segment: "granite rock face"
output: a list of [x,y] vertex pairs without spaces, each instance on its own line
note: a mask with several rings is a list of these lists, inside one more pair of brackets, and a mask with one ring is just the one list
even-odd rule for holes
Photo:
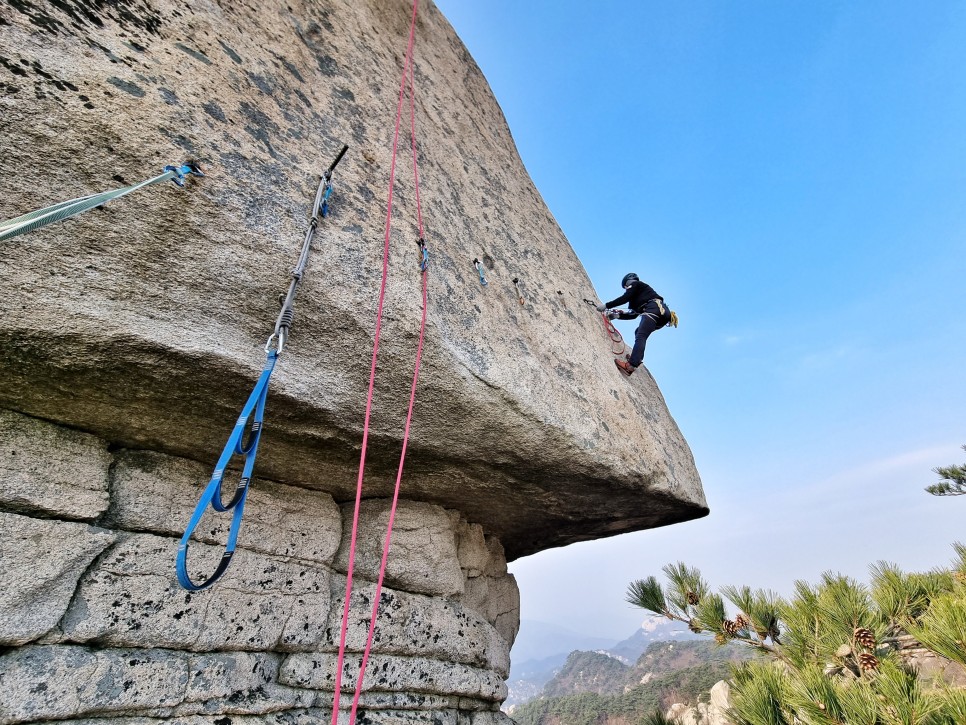
[[93,436],[40,423],[0,409],[0,506],[7,510],[30,514],[47,512],[66,519],[91,520],[103,513],[108,504],[108,466],[110,459],[104,443]]
[[[380,275],[395,104],[411,10],[408,0],[295,0],[291,2],[30,0],[0,6],[1,217],[156,176],[164,165],[194,158],[208,175],[181,188],[153,185],[88,213],[25,235],[0,254],[0,377],[0,725],[52,721],[141,725],[153,722],[297,725],[329,719]],[[482,75],[437,8],[423,0],[416,29],[415,78],[422,208],[431,259],[428,324],[405,473],[372,655],[361,697],[362,723],[502,725],[510,649],[519,625],[519,593],[507,561],[542,549],[695,518],[708,512],[692,456],[649,373],[621,378],[588,299],[596,297],[592,285],[517,156],[507,124]],[[356,681],[401,446],[421,310],[414,188],[405,143],[398,165],[389,271],[347,639],[346,685]],[[272,378],[258,463],[233,566],[214,589],[189,594],[177,586],[173,564],[179,538],[264,360],[263,350],[303,239],[318,177],[344,143],[349,145],[297,299],[292,335]],[[227,515],[205,514],[190,550],[191,573],[211,572],[227,536]],[[490,282],[483,287],[471,262],[478,257]]]
[[729,684],[723,680],[718,682],[711,688],[709,702],[702,702],[690,707],[681,703],[673,704],[664,715],[677,725],[731,725],[731,721],[728,715],[731,705]]
[[31,641],[53,628],[65,613],[78,581],[92,560],[114,541],[114,534],[82,524],[53,520],[44,520],[0,512],[0,613],[0,645],[16,645]]
[[[215,587],[188,593],[178,586],[173,568],[180,532],[205,479],[200,464],[154,451],[108,450],[107,442],[88,436],[83,450],[97,451],[109,494],[103,513],[92,523],[60,520],[61,500],[44,511],[42,495],[35,498],[35,516],[0,511],[0,725],[82,718],[113,724],[245,717],[245,722],[315,722],[327,718],[333,703],[334,678],[346,584],[339,543],[351,527],[352,509],[341,509],[328,494],[263,480],[255,481],[233,564]],[[392,576],[382,591],[375,637],[360,700],[363,722],[505,723],[497,710],[506,695],[510,648],[519,624],[519,596],[499,542],[456,511],[421,502],[400,501],[398,545],[391,548]],[[361,537],[347,631],[343,706],[350,705],[365,642],[375,586],[369,562],[378,559],[381,542],[368,535]],[[8,412],[9,428],[46,443],[55,473],[64,457],[78,453],[73,433],[46,422]],[[189,571],[199,577],[212,571],[220,558],[227,533],[226,516],[206,518],[189,553]],[[388,501],[367,500],[364,526],[380,526]],[[77,476],[91,477],[91,469],[81,464]],[[480,593],[477,581],[493,588]]]
[[[338,169],[331,215],[322,223],[296,305],[292,338],[274,373],[256,476],[327,492],[342,503],[354,492],[380,271],[394,113],[411,9],[409,1],[314,0],[258,3],[144,1],[103,4],[39,0],[0,7],[0,135],[4,140],[0,217],[7,218],[47,204],[152,177],[165,165],[194,157],[209,175],[185,188],[152,186],[68,221],[20,237],[0,259],[7,292],[0,300],[0,406],[63,424],[123,447],[159,451],[207,463],[216,456],[263,362],[263,348],[302,241],[318,178],[344,142],[351,147]],[[460,511],[502,542],[510,559],[553,546],[696,518],[708,512],[691,454],[647,372],[624,380],[615,368],[596,313],[581,300],[596,297],[585,272],[526,173],[503,116],[480,71],[438,9],[424,1],[416,28],[415,72],[421,196],[431,258],[429,320],[403,496]],[[413,186],[407,142],[400,145],[389,277],[366,484],[369,497],[388,497],[393,483],[415,354],[420,301]],[[85,517],[98,506],[96,481],[88,480],[89,500],[77,506]],[[490,284],[481,287],[472,260],[482,262]],[[525,304],[520,306],[512,279],[519,278]]]

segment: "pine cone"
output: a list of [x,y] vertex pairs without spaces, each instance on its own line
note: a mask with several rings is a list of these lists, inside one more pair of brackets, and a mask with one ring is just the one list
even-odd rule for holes
[[727,641],[726,637],[719,633],[720,634],[715,634],[714,638],[716,643],[720,645],[724,645]]
[[687,593],[687,600],[690,605],[694,606],[699,603],[699,596],[695,592],[689,591]]
[[738,613],[736,617],[735,622],[739,629],[746,629],[749,627],[750,623],[747,617],[742,613]]
[[694,633],[698,634],[702,632],[702,629],[692,621],[689,621],[688,628]]
[[855,640],[866,649],[874,650],[876,645],[876,640],[873,632],[866,628],[859,627],[855,629],[853,635]]
[[737,636],[739,629],[738,625],[734,621],[725,619],[722,623],[722,627],[725,633],[729,636],[733,637]]
[[879,660],[874,655],[867,653],[863,653],[858,656],[858,661],[861,668],[866,671],[874,670],[878,670],[879,666]]

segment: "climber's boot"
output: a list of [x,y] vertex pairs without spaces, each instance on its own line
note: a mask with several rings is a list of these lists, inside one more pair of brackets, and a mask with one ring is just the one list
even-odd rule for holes
[[636,368],[627,361],[622,359],[615,360],[615,364],[621,372],[623,374],[626,376],[632,375]]

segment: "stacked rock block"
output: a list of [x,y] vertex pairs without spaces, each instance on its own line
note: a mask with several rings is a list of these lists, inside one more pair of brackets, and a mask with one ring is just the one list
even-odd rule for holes
[[[0,415],[0,725],[58,720],[126,724],[162,719],[186,723],[325,722],[330,718],[352,508],[338,505],[327,493],[257,480],[250,494],[238,552],[228,573],[210,590],[190,594],[179,587],[173,570],[180,533],[210,472],[204,464],[151,451],[119,449],[94,436],[5,410]],[[519,594],[499,542],[457,513],[432,504],[402,501],[398,512],[376,635],[361,697],[360,722],[426,722],[467,725],[505,720],[498,708],[506,695],[509,651],[519,624]],[[344,684],[354,687],[366,630],[388,511],[386,500],[367,500],[361,512],[354,591],[350,609]],[[210,572],[221,555],[227,519],[205,518],[188,557],[194,577]]]

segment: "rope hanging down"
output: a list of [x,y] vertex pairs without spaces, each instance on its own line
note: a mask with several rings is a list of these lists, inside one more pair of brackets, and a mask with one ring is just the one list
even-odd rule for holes
[[[621,333],[616,329],[607,313],[599,313],[602,321],[605,335],[611,343],[611,351],[616,356],[624,354],[627,348],[623,340]],[[596,307],[596,303],[591,300],[584,298],[584,302],[592,306]],[[632,313],[621,319],[633,319],[639,315]],[[614,314],[619,314],[620,311],[613,310]]]
[[382,557],[373,600],[366,642],[356,680],[348,725],[354,725],[378,615],[378,611],[391,542],[392,532],[411,425],[425,333],[428,302],[428,252],[426,248],[421,207],[416,141],[414,86],[413,53],[418,0],[414,0],[409,37],[400,86],[393,140],[383,254],[383,268],[378,302],[361,452],[347,569],[347,578],[336,670],[332,717],[332,725],[338,725],[339,706],[341,693],[350,601],[352,588],[359,516],[377,359],[388,273],[389,249],[396,161],[403,101],[408,80],[410,94],[411,144],[419,238],[421,257],[419,267],[422,280],[422,310],[415,365],[399,463],[383,548]]
[[[267,358],[263,371],[242,410],[221,454],[210,480],[195,508],[180,542],[176,562],[177,578],[182,587],[192,592],[209,587],[225,573],[235,551],[262,430],[265,405],[271,376],[276,362],[286,343],[294,317],[293,305],[295,296],[303,276],[314,235],[320,218],[328,215],[328,200],[332,192],[331,178],[335,168],[349,147],[345,145],[321,178],[312,209],[312,215],[298,262],[292,271],[288,294],[284,297],[274,329],[265,346]],[[187,571],[187,552],[190,539],[209,506],[217,512],[233,512],[226,545],[222,558],[213,574],[207,579],[199,583],[192,581]],[[242,474],[230,501],[224,503],[222,489],[225,469],[236,454],[244,458]],[[251,424],[246,443],[245,434],[251,417]]]
[[188,175],[203,177],[204,175],[198,166],[190,161],[178,166],[165,166],[162,175],[122,188],[61,202],[0,223],[0,241],[8,240],[20,234],[26,233],[79,214],[107,203],[149,185],[170,180],[180,187],[184,187],[185,179]]

